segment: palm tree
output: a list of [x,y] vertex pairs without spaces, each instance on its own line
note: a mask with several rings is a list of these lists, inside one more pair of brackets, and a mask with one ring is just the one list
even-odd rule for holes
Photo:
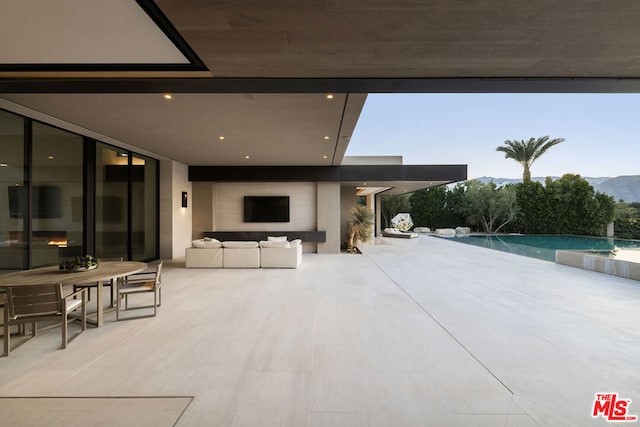
[[515,160],[522,165],[524,169],[523,174],[523,181],[527,182],[531,180],[531,176],[530,169],[535,160],[539,158],[543,154],[551,147],[564,141],[564,138],[549,139],[549,135],[539,138],[531,138],[527,141],[523,140],[519,141],[515,141],[507,140],[504,142],[505,146],[498,146],[495,151],[505,152],[505,158],[510,158]]
[[357,205],[349,211],[348,224],[348,248],[349,252],[353,252],[358,240],[363,241],[367,241],[371,234],[371,228],[374,223],[374,214],[370,209],[362,205]]

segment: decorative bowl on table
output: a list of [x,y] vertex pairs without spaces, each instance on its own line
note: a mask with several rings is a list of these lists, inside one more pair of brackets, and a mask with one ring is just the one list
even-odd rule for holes
[[89,271],[94,269],[98,267],[99,260],[89,255],[78,257],[63,261],[59,265],[59,270],[66,272],[78,272]]

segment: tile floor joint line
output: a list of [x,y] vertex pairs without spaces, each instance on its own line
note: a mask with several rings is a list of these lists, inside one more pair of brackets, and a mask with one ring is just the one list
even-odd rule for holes
[[177,426],[179,423],[182,417],[185,413],[195,398],[195,396],[189,396],[189,399],[187,404],[180,413],[175,422],[173,425],[173,427]]
[[403,293],[422,311],[428,316],[448,335],[467,353],[497,381],[511,394],[513,400],[514,392],[495,374],[481,361],[460,341],[440,322],[424,307],[407,291],[395,280],[378,264],[367,254],[363,253],[375,266],[377,268]]

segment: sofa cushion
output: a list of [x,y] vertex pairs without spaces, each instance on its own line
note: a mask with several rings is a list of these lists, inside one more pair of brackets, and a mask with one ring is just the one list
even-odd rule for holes
[[223,257],[223,268],[260,268],[261,250],[258,246],[258,242],[253,242],[256,247],[225,247]]
[[220,247],[218,248],[198,248],[192,247],[190,248],[186,248],[186,256],[185,263],[187,268],[222,268],[223,264],[223,253],[224,249]]
[[302,244],[302,240],[300,239],[295,239],[288,243],[290,243],[290,247],[297,247],[301,245]]
[[287,241],[260,241],[260,247],[265,248],[289,248],[291,244]]
[[206,240],[204,239],[200,239],[196,240],[192,240],[192,247],[197,248],[218,248],[222,247],[222,246],[221,242],[215,239]]
[[394,228],[385,228],[383,231],[388,234],[402,234],[402,231],[398,230]]
[[260,248],[260,266],[263,268],[296,268],[301,265],[302,257],[302,246],[296,246],[298,247],[278,248]]
[[286,242],[287,240],[287,236],[268,236],[267,239],[268,241],[275,242]]
[[258,245],[259,246],[257,241],[226,241],[221,243],[224,248],[258,248]]

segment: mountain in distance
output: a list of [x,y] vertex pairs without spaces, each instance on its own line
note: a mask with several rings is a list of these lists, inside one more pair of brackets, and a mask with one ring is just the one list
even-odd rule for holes
[[606,180],[597,186],[593,185],[595,189],[603,193],[613,196],[616,201],[623,200],[628,203],[640,202],[640,176],[636,175],[629,176],[620,176]]
[[[628,203],[640,202],[640,175],[631,175],[629,176],[620,176],[612,178],[608,177],[582,177],[586,180],[593,186],[595,190],[609,195],[614,197],[615,201],[623,200]],[[488,177],[484,176],[475,179],[484,183],[493,182],[499,186],[522,182],[521,178],[516,179]],[[532,181],[540,182],[544,184],[546,177],[531,177]],[[561,177],[550,177],[555,180]]]

